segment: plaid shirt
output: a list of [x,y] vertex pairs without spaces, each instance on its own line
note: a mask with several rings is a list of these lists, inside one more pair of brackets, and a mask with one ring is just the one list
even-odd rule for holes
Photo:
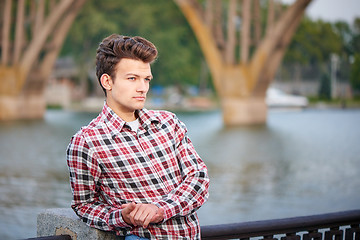
[[[152,239],[200,239],[200,227],[196,211],[208,198],[209,179],[207,173],[207,168],[196,152],[187,134],[186,126],[173,114],[165,111],[151,111],[144,109],[138,111],[140,123],[139,130],[135,132],[105,104],[101,113],[87,127],[83,127],[78,133],[74,135],[67,149],[67,161],[70,173],[70,180],[73,196],[71,207],[88,225],[105,231],[114,231],[119,235],[133,234]],[[164,219],[161,223],[149,225],[147,229],[130,226],[123,221],[121,214],[121,205],[129,202],[144,203],[152,203],[164,209],[165,215]]]

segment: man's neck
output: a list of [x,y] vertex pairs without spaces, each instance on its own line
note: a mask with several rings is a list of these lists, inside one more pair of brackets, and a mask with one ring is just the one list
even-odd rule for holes
[[131,122],[135,120],[136,120],[135,112],[128,114],[124,114],[120,115],[117,113],[118,116],[122,119],[127,122]]
[[121,119],[127,122],[129,122],[133,121],[137,119],[137,115],[135,111],[122,111],[122,110],[117,108],[116,106],[112,106],[112,104],[108,102],[107,103],[107,104]]

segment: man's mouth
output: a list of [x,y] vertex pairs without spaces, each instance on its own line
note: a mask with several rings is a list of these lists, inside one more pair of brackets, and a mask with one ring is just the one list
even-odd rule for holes
[[134,99],[141,101],[143,101],[147,98],[144,96],[138,96],[133,98],[136,98]]

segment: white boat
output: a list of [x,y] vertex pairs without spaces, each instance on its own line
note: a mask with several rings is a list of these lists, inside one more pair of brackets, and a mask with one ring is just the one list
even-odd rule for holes
[[300,108],[304,108],[308,106],[308,100],[306,97],[302,96],[294,95],[286,93],[281,90],[276,88],[271,87],[267,89],[266,98],[266,102],[269,107],[287,107],[285,108],[291,107]]

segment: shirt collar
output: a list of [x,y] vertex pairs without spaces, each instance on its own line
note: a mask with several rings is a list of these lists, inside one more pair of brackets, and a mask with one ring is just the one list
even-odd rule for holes
[[[107,105],[106,100],[105,102],[102,111],[102,113],[105,123],[108,127],[111,132],[111,136],[117,135],[121,132],[126,122],[121,118]],[[153,111],[150,111],[144,108],[145,109],[137,110],[136,111],[139,118],[140,126],[142,126],[144,132],[145,131],[150,127],[150,126],[152,122],[160,122],[158,118],[154,113]]]
[[111,133],[112,136],[117,135],[118,135],[124,126],[126,122],[119,117],[107,104],[105,100],[104,105],[102,111],[103,118],[105,123],[109,129]]
[[144,108],[145,109],[137,110],[137,115],[139,116],[140,124],[145,127],[149,127],[150,126],[152,122],[160,122],[158,118],[154,113],[153,111],[150,111]]

